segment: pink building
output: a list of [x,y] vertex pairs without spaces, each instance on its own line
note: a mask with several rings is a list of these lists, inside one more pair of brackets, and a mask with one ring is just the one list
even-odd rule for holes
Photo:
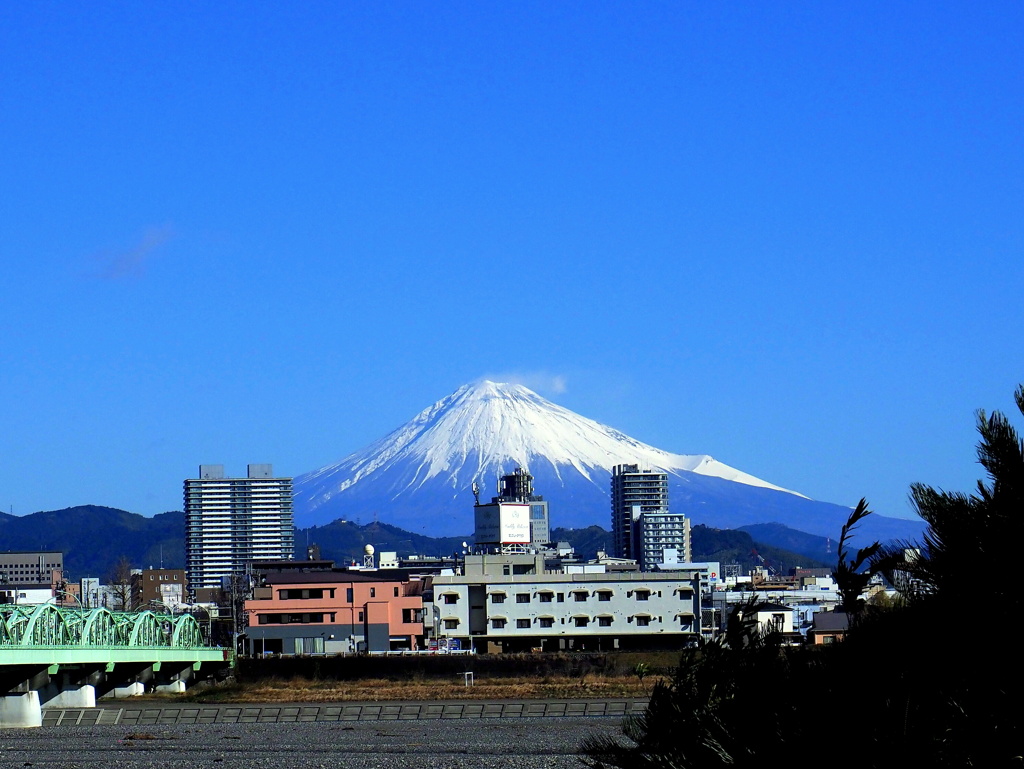
[[330,571],[283,571],[267,573],[244,608],[248,621],[244,648],[248,654],[332,654],[368,651],[415,650],[423,646],[421,581],[410,579],[405,572],[395,570],[366,572],[334,570]]

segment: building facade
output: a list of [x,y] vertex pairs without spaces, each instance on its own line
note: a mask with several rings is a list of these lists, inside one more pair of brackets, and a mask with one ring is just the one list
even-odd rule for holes
[[659,569],[675,569],[682,563],[688,563],[692,561],[690,521],[682,514],[666,512],[647,512],[641,514],[638,520],[633,522],[635,529],[635,552],[641,571],[653,571]]
[[247,620],[245,650],[249,655],[278,654],[327,654],[416,650],[422,647],[423,635],[421,582],[400,571],[332,571],[286,571],[266,574],[244,607]]
[[202,592],[220,590],[225,578],[245,573],[251,560],[285,560],[293,558],[294,538],[292,507],[292,478],[274,477],[271,464],[249,464],[247,478],[225,478],[223,465],[201,465],[198,478],[184,481],[184,504],[186,524],[186,565],[189,590],[193,596],[201,596]]
[[63,572],[63,553],[56,551],[13,551],[9,552],[0,552],[0,584],[9,585],[46,584],[50,583],[54,570]]
[[[522,468],[516,468],[513,473],[502,476],[498,483],[498,493],[489,504],[477,501],[474,507],[476,528],[474,540],[477,544],[499,545],[504,544],[528,544],[538,546],[547,544],[550,540],[549,503],[541,496],[534,493],[532,475]],[[521,529],[521,533],[513,529]]]
[[596,566],[585,566],[574,572],[555,572],[546,568],[544,554],[467,555],[463,574],[434,576],[424,602],[425,622],[440,645],[486,652],[503,652],[678,648],[701,635],[700,575],[697,571],[659,574],[608,573]]
[[636,544],[636,523],[640,516],[646,513],[668,513],[668,482],[666,473],[639,470],[639,465],[621,464],[612,467],[611,484],[611,514],[613,553],[615,557],[638,559]]
[[132,574],[130,585],[131,589],[130,600],[132,609],[166,607],[172,610],[186,601],[187,593],[187,582],[185,569],[145,569]]

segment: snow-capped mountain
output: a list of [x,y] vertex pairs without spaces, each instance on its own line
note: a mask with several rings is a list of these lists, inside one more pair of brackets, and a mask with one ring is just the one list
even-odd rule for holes
[[[598,524],[608,528],[611,467],[624,462],[668,474],[670,509],[688,514],[694,522],[725,528],[755,523],[777,522],[814,534],[836,537],[849,508],[810,500],[724,464],[706,455],[683,455],[663,451],[553,403],[522,386],[484,381],[461,387],[385,437],[337,463],[295,478],[295,518],[299,526],[322,525],[338,518],[372,518],[431,535],[463,535],[473,531],[471,484],[478,481],[484,499],[492,495],[498,477],[520,465],[533,473],[535,491],[549,500],[553,526],[579,527]],[[915,536],[920,524],[879,518],[873,528],[894,528],[894,532],[870,536]]]

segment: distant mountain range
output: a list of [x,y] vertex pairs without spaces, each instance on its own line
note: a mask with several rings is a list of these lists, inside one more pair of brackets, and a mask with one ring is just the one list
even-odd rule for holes
[[[106,579],[122,555],[138,568],[184,568],[184,514],[179,511],[163,513],[150,518],[113,508],[88,505],[18,517],[0,513],[0,550],[53,550],[65,553],[65,568],[72,580],[90,576]],[[376,521],[363,525],[337,520],[328,525],[296,530],[296,558],[304,558],[307,544],[318,544],[323,558],[334,560],[340,565],[360,559],[365,544],[373,544],[378,551],[395,551],[400,554],[449,555],[462,550],[463,537],[431,538]],[[693,527],[694,559],[738,563],[747,568],[755,563],[751,552],[755,549],[783,572],[791,566],[834,565],[834,556],[826,562],[809,553],[788,552],[768,541],[756,541],[749,532]],[[583,558],[593,558],[597,551],[610,549],[610,533],[597,525],[577,529],[555,528],[551,534],[556,540],[569,542]],[[814,553],[824,552],[825,539],[798,535],[793,540]],[[786,530],[779,528],[766,532],[776,538],[786,537]]]
[[40,512],[18,517],[0,513],[0,550],[50,550],[63,552],[65,568],[75,580],[85,576],[106,578],[120,556],[128,556],[134,565],[141,568],[158,567],[162,564],[167,568],[184,568],[184,517],[181,511],[168,512],[148,517],[104,506],[84,505],[54,511]]
[[[298,476],[294,481],[296,523],[303,526],[323,526],[335,520],[380,520],[427,536],[455,536],[472,528],[473,482],[480,484],[485,500],[501,475],[522,465],[535,477],[535,491],[550,502],[552,525],[580,528],[610,523],[610,469],[619,463],[636,464],[642,469],[668,473],[670,509],[688,515],[694,523],[723,529],[774,523],[819,537],[837,538],[850,508],[812,500],[724,464],[706,455],[680,455],[658,449],[555,404],[520,385],[485,381],[465,386],[421,412],[397,430],[335,464]],[[873,515],[863,523],[857,541],[919,538],[924,522]]]

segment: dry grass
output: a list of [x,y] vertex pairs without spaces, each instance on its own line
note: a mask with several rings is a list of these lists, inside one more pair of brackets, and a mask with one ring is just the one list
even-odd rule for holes
[[590,699],[647,697],[659,676],[649,676],[641,682],[635,677],[608,677],[589,675],[575,678],[567,677],[476,679],[474,686],[465,686],[460,676],[455,682],[429,679],[397,682],[382,679],[347,682],[299,679],[283,680],[269,679],[251,683],[216,686],[176,696],[179,701],[218,703],[340,702],[463,700],[468,699]]

